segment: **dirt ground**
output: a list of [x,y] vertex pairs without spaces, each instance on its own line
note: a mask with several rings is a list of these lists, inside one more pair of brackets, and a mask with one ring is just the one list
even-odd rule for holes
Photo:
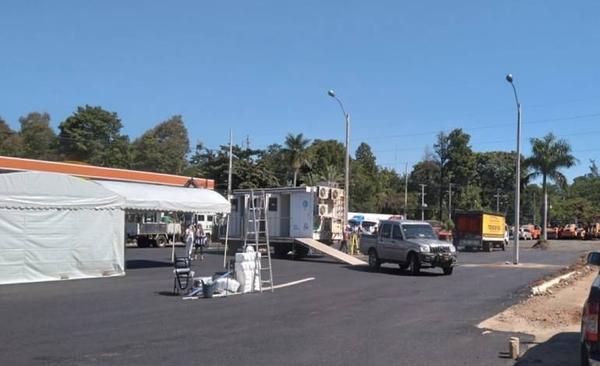
[[533,335],[536,343],[545,342],[557,334],[567,332],[580,332],[580,317],[583,304],[588,294],[590,286],[598,273],[598,267],[585,265],[582,259],[581,263],[576,263],[563,269],[556,274],[532,284],[532,287],[563,274],[575,272],[575,274],[553,286],[549,288],[547,292],[539,295],[530,295],[527,299],[484,321],[477,326],[485,331],[483,332],[496,331],[523,333]]

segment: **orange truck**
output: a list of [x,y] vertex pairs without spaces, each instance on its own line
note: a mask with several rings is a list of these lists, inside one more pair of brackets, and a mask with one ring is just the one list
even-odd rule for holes
[[527,229],[532,235],[532,239],[535,240],[537,240],[541,238],[541,231],[542,231],[540,226],[531,224],[527,224],[529,225],[524,225]]
[[558,231],[558,238],[561,239],[584,239],[586,233],[585,229],[584,229],[580,227],[576,224],[568,224]]

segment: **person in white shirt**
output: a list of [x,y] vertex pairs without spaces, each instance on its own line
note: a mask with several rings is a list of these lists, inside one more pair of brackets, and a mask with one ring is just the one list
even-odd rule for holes
[[187,227],[187,228],[185,232],[185,239],[186,247],[185,245],[186,254],[188,258],[192,259],[192,253],[194,246],[194,240],[195,228],[193,224],[192,224]]

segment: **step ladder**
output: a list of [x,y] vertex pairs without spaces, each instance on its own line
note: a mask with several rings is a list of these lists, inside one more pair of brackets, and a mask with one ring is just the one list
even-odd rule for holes
[[269,238],[269,232],[267,215],[269,200],[271,195],[263,191],[259,194],[255,194],[254,190],[250,190],[250,194],[245,194],[245,223],[246,228],[244,238],[243,251],[246,252],[248,246],[252,246],[256,253],[254,279],[260,281],[260,293],[263,289],[266,285],[273,293],[273,279],[271,257],[271,252]]

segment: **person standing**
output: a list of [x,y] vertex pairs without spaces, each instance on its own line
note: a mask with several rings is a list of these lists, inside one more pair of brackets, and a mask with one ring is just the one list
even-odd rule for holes
[[203,250],[206,245],[206,235],[203,229],[203,228],[202,224],[198,224],[196,228],[196,229],[194,237],[194,260],[197,260],[198,250],[200,253],[200,260],[203,261]]
[[192,259],[192,251],[194,247],[194,237],[195,229],[193,224],[190,224],[187,228],[185,232],[185,242],[186,244],[185,248],[186,252],[186,256],[190,259]]
[[348,226],[345,226],[342,233],[342,238],[339,251],[340,250],[344,253],[348,253],[348,244],[347,246],[349,234],[349,230]]
[[350,255],[355,255],[355,253],[358,254],[358,246],[357,248],[358,242],[358,230],[357,226],[353,226],[350,235]]

